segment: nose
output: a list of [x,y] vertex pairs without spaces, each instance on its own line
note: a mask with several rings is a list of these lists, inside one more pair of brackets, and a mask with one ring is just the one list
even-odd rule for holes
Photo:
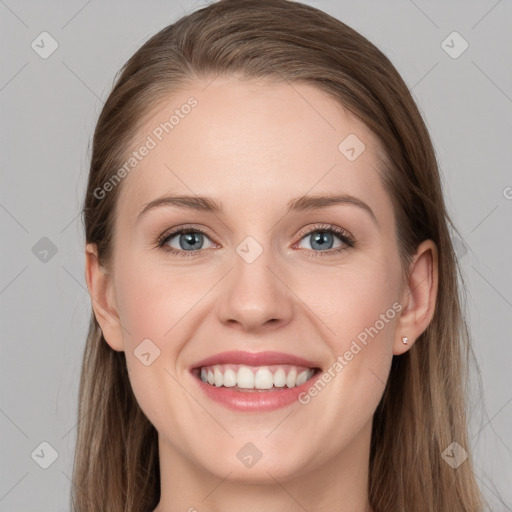
[[267,331],[285,326],[292,319],[294,295],[287,285],[283,270],[269,250],[265,250],[253,261],[247,260],[235,253],[233,259],[234,268],[226,275],[218,301],[217,311],[220,321],[228,326],[255,333]]

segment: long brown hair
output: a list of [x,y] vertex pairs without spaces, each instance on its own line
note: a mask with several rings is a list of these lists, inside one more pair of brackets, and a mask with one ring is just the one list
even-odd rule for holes
[[[364,122],[379,138],[385,151],[381,156],[382,178],[394,206],[401,259],[404,270],[421,241],[431,239],[438,245],[439,285],[433,321],[408,352],[393,359],[390,377],[373,421],[368,493],[374,512],[481,512],[483,503],[474,477],[471,457],[455,469],[444,461],[441,454],[453,441],[468,450],[465,388],[469,342],[460,302],[462,284],[450,236],[451,223],[445,207],[435,153],[426,126],[403,80],[385,55],[360,34],[338,20],[313,7],[285,0],[221,0],[186,16],[149,39],[125,64],[102,110],[94,134],[90,172],[83,211],[87,243],[96,243],[101,264],[107,267],[113,250],[112,235],[120,184],[100,200],[95,193],[122,166],[129,149],[147,115],[165,97],[195,80],[230,74],[242,77],[308,83],[327,93]],[[129,383],[124,353],[112,350],[104,339],[93,313],[83,360],[79,397],[79,420],[73,479],[72,507],[75,512],[151,512],[159,502],[160,491],[157,431],[141,411]]]

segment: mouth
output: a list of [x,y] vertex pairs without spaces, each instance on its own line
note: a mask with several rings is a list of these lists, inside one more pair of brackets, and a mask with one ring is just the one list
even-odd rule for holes
[[200,390],[206,398],[232,410],[245,413],[251,412],[256,413],[268,412],[291,405],[299,400],[299,396],[320,377],[322,371],[318,363],[290,354],[271,351],[259,352],[231,351],[217,354],[196,363],[190,367],[190,371]]
[[207,385],[219,388],[228,388],[234,391],[245,393],[254,393],[277,392],[301,386],[310,380],[322,370],[319,368],[288,364],[253,366],[241,364],[216,364],[197,367],[192,370],[193,375]]

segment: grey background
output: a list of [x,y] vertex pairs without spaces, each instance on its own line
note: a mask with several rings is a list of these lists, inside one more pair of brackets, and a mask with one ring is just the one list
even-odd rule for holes
[[[2,464],[0,483],[0,511],[67,511],[71,485],[72,459],[76,434],[78,381],[91,304],[85,287],[82,225],[78,216],[87,176],[90,144],[95,122],[118,69],[141,44],[160,29],[203,4],[186,1],[34,1],[0,0],[1,32],[0,118],[1,122],[1,172],[0,213],[2,244],[0,287],[1,331],[2,335],[0,421]],[[456,241],[469,292],[468,314],[483,386],[483,398],[475,391],[471,427],[471,443],[482,488],[495,511],[512,511],[512,389],[510,376],[512,331],[512,189],[511,152],[512,77],[512,4],[511,0],[453,1],[400,0],[386,1],[307,1],[347,23],[371,40],[391,59],[410,87],[431,132],[441,166],[449,210],[464,239]],[[42,59],[30,46],[43,30],[49,32],[60,46],[48,59]],[[446,53],[440,43],[455,30],[469,43],[469,48],[455,60]],[[45,440],[58,452],[58,458],[47,470],[41,468],[30,454]],[[57,253],[39,253],[49,244],[40,238],[50,239]],[[460,49],[460,41],[448,44]]]

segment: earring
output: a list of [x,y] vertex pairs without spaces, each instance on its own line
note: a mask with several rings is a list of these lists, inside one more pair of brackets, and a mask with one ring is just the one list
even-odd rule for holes
[[403,344],[406,345],[408,344],[408,337],[404,336],[403,335],[402,339],[401,339]]

